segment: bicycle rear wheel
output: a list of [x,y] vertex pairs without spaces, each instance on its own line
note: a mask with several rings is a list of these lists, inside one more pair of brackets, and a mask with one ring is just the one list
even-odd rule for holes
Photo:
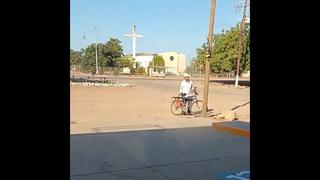
[[202,110],[203,102],[202,100],[198,100],[194,102],[193,102],[191,106],[191,114],[197,116],[201,116]]
[[178,106],[176,105],[180,103],[178,102],[175,100],[174,100],[171,105],[171,113],[175,116],[181,115],[183,111],[182,106]]

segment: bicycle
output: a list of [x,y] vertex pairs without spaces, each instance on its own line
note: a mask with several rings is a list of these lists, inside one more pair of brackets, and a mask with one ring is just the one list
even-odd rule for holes
[[[183,102],[182,97],[183,96],[178,96],[176,97],[172,97],[173,100],[171,104],[171,113],[175,116],[182,115],[183,112],[186,112],[186,103]],[[192,89],[194,95],[189,97],[193,98],[192,99],[190,103],[191,103],[190,108],[191,106],[190,112],[191,110],[191,115],[199,115],[202,113],[202,109],[203,101],[197,99],[198,93],[196,87],[194,87],[193,90]]]

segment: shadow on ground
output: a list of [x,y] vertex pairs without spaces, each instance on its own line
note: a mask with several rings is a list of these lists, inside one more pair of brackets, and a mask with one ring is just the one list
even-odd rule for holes
[[231,110],[235,110],[246,105],[250,103],[251,102],[246,102],[248,103],[244,103],[244,104],[233,107]]
[[71,180],[101,180],[106,179],[111,180],[134,179],[143,179],[160,180],[173,179],[196,180],[200,179],[205,180],[215,180],[230,179],[231,176],[238,176],[245,179],[244,173],[247,177],[250,165],[249,146],[251,139],[216,130],[211,127],[196,127],[194,128],[164,129],[160,130],[152,130],[134,131],[110,133],[101,133],[81,134],[71,135],[71,164],[70,168],[71,176]]

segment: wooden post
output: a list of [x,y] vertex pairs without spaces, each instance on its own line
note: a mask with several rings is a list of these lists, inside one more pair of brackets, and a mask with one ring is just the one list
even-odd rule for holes
[[214,21],[215,9],[216,0],[211,0],[210,17],[209,25],[208,42],[209,42],[208,47],[208,56],[205,65],[205,70],[204,85],[203,102],[202,113],[202,117],[206,117],[207,113],[208,105],[208,101],[209,83],[209,79],[210,63],[212,52],[212,41]]

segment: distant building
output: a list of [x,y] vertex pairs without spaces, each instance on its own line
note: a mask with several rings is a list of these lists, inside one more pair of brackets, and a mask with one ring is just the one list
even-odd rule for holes
[[[157,55],[162,56],[165,61],[165,68],[166,74],[169,74],[178,75],[185,72],[186,68],[186,55],[181,53],[171,51],[169,52],[164,52],[156,54],[144,53],[136,53],[135,63],[136,62],[137,62],[141,65],[140,66],[145,68],[147,74],[148,71],[149,63],[152,61],[153,57]],[[133,55],[129,55],[127,56],[131,56]]]
[[148,66],[149,68],[149,63],[152,61],[153,57],[157,55],[157,54],[140,53],[139,53],[136,54],[135,62],[137,62],[141,65],[140,66],[145,68],[147,72]]
[[158,54],[159,55],[163,57],[165,61],[165,65],[167,73],[174,74],[178,75],[185,72],[186,68],[186,57],[184,54],[175,52],[163,52]]

